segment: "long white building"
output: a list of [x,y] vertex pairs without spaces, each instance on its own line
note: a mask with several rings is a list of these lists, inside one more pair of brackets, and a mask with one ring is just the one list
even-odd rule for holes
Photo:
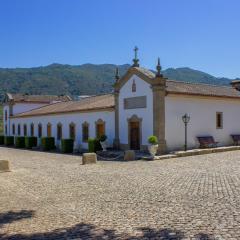
[[39,96],[33,95],[7,94],[4,103],[4,127],[6,135],[23,136],[36,136],[40,138],[44,136],[50,136],[55,137],[57,146],[62,138],[73,138],[75,142],[75,148],[87,149],[87,138],[94,138],[103,134],[107,134],[109,146],[124,149],[146,149],[149,135],[157,135],[159,142],[159,153],[164,153],[173,150],[183,149],[184,143],[184,125],[181,117],[186,113],[191,117],[188,126],[188,148],[196,148],[200,145],[197,140],[197,136],[212,136],[221,145],[228,145],[232,144],[231,134],[240,134],[240,102],[239,81],[232,82],[232,86],[218,86],[188,83],[170,80],[162,76],[160,63],[158,62],[156,74],[139,66],[137,57],[125,75],[120,78],[117,71],[115,76],[116,80],[113,94],[86,97],[78,101],[73,101],[67,96]]

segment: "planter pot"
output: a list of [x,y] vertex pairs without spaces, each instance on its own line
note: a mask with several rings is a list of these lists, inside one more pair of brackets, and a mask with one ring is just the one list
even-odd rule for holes
[[153,160],[157,152],[158,146],[158,144],[154,144],[156,145],[150,145],[148,146],[148,150],[152,158]]
[[103,141],[105,142],[100,142],[101,146],[103,150],[103,151],[107,151],[107,141]]

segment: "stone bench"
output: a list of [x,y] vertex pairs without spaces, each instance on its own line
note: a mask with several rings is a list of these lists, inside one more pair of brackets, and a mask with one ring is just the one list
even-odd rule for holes
[[93,164],[97,162],[97,157],[96,153],[84,153],[82,159],[82,163],[83,165],[88,164]]
[[9,161],[7,160],[0,160],[0,172],[9,172],[10,170]]

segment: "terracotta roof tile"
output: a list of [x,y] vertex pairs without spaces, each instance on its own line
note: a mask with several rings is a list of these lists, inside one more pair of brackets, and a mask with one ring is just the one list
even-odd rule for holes
[[[167,88],[167,92],[170,93],[182,94],[195,95],[209,96],[224,97],[236,98],[240,98],[240,92],[231,86],[220,86],[207,84],[195,83],[190,83],[181,81],[169,80],[169,78],[166,82]],[[155,74],[151,71],[145,68],[139,67],[133,67],[137,70],[149,78],[153,80],[155,78]],[[240,80],[236,80],[237,82]]]
[[87,111],[114,108],[114,96],[111,94],[105,94],[107,95],[103,95],[88,97],[83,99],[79,101],[75,101],[61,102],[52,104],[26,112],[15,115],[12,117],[26,117],[30,116],[47,115],[62,113],[76,112]]
[[225,86],[220,86],[204,84],[189,83],[177,81],[169,80],[168,79],[166,83],[167,87],[167,92],[170,93],[180,94],[195,95],[210,96],[221,97],[236,98],[240,98],[240,92],[230,86],[229,87]]

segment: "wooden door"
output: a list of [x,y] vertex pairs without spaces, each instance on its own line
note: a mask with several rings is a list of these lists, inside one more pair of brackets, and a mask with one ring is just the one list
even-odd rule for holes
[[140,129],[139,122],[130,122],[130,149],[135,150],[139,150],[140,148]]
[[47,127],[47,137],[51,137],[51,124],[48,124]]
[[96,134],[97,138],[99,138],[104,135],[105,135],[105,128],[104,124],[100,123],[98,123],[96,127],[97,129],[96,130]]

